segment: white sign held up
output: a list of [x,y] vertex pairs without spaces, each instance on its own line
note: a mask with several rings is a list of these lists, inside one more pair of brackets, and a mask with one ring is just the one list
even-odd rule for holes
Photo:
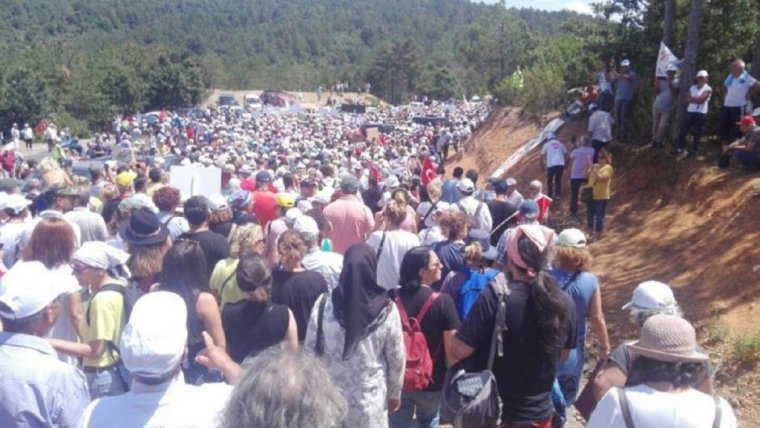
[[172,166],[170,172],[170,185],[180,190],[182,200],[185,200],[193,196],[200,195],[208,197],[211,195],[221,193],[221,169],[214,167],[190,166]]

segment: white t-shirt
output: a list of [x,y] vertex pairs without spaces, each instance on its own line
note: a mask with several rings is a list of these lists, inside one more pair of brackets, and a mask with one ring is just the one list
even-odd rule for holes
[[220,418],[233,387],[222,383],[209,383],[199,386],[185,384],[183,379],[175,379],[169,384],[151,386],[134,382],[131,391],[119,396],[103,397],[94,401],[88,406],[79,422],[79,428],[108,426],[115,428],[140,426],[165,427],[209,427],[220,426]]
[[729,107],[744,107],[747,103],[746,97],[747,93],[757,81],[757,80],[747,73],[743,73],[739,78],[733,78],[731,84],[727,88],[727,89],[724,101],[724,106]]
[[565,158],[567,151],[564,145],[560,141],[555,139],[550,140],[546,141],[542,148],[542,154],[546,156],[547,167],[563,166],[565,162]]
[[[640,385],[630,388],[626,388],[626,394],[633,422],[635,427],[711,428],[714,418],[716,409],[713,397],[696,390],[692,389],[679,393],[669,393],[657,391],[646,385]],[[626,428],[625,420],[619,405],[618,392],[617,388],[611,388],[599,403],[588,421],[587,428]],[[721,428],[734,428],[738,426],[731,406],[721,397]]]
[[[386,236],[380,256],[377,265],[377,281],[379,285],[386,289],[390,290],[398,287],[399,275],[401,263],[406,253],[411,249],[421,245],[419,237],[412,233],[402,230],[386,231]],[[377,251],[383,236],[383,231],[374,231],[367,240],[368,245]]]
[[[709,101],[711,97],[711,94],[703,103],[699,104],[693,103],[689,103],[687,108],[687,112],[707,114],[708,110]],[[698,85],[692,85],[690,88],[690,95],[695,98],[701,96],[707,92],[712,92],[712,89],[709,85],[705,84],[701,89],[696,86]]]

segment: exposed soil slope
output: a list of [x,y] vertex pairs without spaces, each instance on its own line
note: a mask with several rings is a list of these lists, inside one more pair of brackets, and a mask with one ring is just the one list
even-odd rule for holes
[[[728,326],[731,336],[758,329],[757,319],[760,314],[760,230],[760,176],[746,175],[738,169],[718,170],[711,159],[703,161],[679,161],[661,151],[636,151],[625,145],[612,145],[610,149],[614,159],[613,194],[608,210],[607,229],[602,239],[590,245],[594,259],[593,270],[601,279],[605,309],[613,342],[636,335],[620,308],[629,298],[636,285],[644,280],[655,279],[671,284],[687,318],[695,324],[704,340],[704,328],[716,315]],[[542,124],[523,119],[515,111],[496,111],[489,122],[470,140],[465,155],[455,162],[466,168],[479,168],[482,177],[488,177],[508,155],[538,133]],[[709,348],[716,360],[723,360],[717,380],[721,393],[731,399],[741,420],[751,425],[760,414],[760,376],[759,369],[733,364],[728,345],[717,345]],[[517,178],[521,192],[530,180],[543,179],[538,148],[505,175]],[[571,135],[583,135],[586,122],[567,123],[557,134],[562,141],[569,142]],[[567,200],[561,200],[553,210],[556,222],[567,215]],[[557,228],[568,227],[567,223],[558,221]],[[586,218],[582,207],[578,218]],[[565,187],[569,179],[566,171]]]

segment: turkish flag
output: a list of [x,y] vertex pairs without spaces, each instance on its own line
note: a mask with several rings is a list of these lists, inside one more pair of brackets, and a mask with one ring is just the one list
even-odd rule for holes
[[436,178],[436,170],[437,166],[429,156],[424,161],[420,176],[421,180],[421,184],[426,187],[430,182]]

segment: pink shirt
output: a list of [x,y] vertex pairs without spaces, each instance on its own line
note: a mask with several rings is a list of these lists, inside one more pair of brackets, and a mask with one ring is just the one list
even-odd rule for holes
[[356,243],[365,242],[374,228],[374,219],[370,210],[353,195],[341,197],[324,208],[323,213],[327,220],[331,221],[332,230],[329,236],[333,243],[333,251],[340,254],[344,254],[348,247]]

